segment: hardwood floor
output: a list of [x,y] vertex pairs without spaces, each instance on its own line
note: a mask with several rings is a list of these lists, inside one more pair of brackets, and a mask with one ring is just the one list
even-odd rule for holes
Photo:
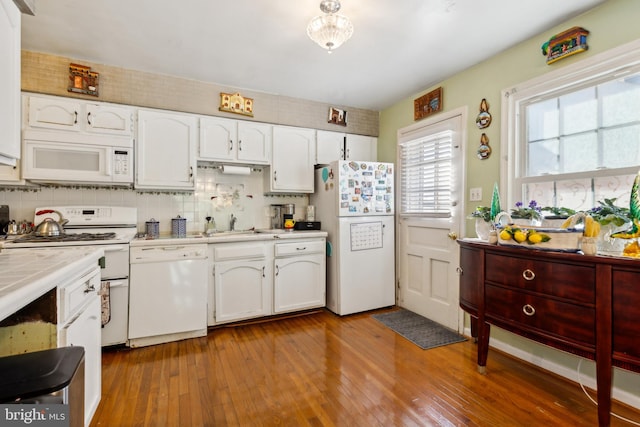
[[[206,337],[136,349],[112,349],[104,351],[102,399],[91,426],[553,426],[597,426],[597,411],[578,385],[491,349],[486,376],[476,372],[476,346],[472,340],[429,350],[422,350],[364,313],[341,318],[327,311],[322,310],[312,314],[238,326],[212,329]],[[640,412],[614,403],[614,412],[640,422]],[[612,418],[612,426],[629,426],[626,422]]]

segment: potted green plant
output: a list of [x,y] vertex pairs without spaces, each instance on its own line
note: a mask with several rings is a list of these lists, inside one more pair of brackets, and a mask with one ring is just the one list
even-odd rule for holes
[[564,207],[558,207],[549,206],[541,208],[541,212],[549,212],[549,214],[543,214],[545,219],[567,219],[572,215],[576,213],[576,211],[572,209]]
[[541,213],[542,209],[535,200],[531,200],[527,206],[526,206],[520,201],[515,204],[515,208],[511,209],[510,217],[516,223],[518,222],[515,220],[525,220],[526,225],[541,225],[542,219],[543,217]]

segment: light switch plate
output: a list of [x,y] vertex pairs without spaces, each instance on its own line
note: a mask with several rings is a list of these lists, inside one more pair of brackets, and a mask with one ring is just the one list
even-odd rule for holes
[[482,199],[482,188],[480,187],[475,187],[477,188],[472,188],[470,189],[470,193],[469,200],[472,201],[481,201]]

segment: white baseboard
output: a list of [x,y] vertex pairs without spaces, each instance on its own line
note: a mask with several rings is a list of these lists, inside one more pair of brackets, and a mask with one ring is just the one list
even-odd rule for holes
[[[570,369],[547,358],[541,357],[502,341],[491,337],[489,345],[494,348],[553,373],[585,386],[596,391],[596,380],[594,376],[584,372],[584,368],[578,373],[579,360],[583,360],[582,365],[585,366],[589,364],[594,366],[594,362],[577,356],[570,355],[570,357],[574,357],[576,361],[576,369]],[[620,402],[640,410],[640,394],[634,394],[622,389],[618,388],[614,385],[612,388],[612,398]],[[547,352],[560,352],[560,351],[541,345]],[[465,334],[471,337],[471,332],[469,328],[465,328]],[[629,372],[615,368],[613,369],[618,372],[628,373]],[[631,375],[638,375],[633,373],[629,373]]]

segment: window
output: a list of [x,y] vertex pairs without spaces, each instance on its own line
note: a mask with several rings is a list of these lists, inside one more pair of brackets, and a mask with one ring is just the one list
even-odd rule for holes
[[640,166],[640,41],[624,46],[545,75],[540,78],[504,92],[503,112],[507,115],[507,133],[502,135],[506,150],[501,187],[506,187],[510,207],[518,201],[536,200],[541,206],[562,206],[578,210],[589,209],[605,198],[616,198],[618,206],[628,206],[631,186]]
[[451,203],[452,148],[453,132],[449,130],[408,141],[400,144],[400,159],[402,166],[400,174],[401,184],[401,214],[423,214],[442,217],[449,216]]

